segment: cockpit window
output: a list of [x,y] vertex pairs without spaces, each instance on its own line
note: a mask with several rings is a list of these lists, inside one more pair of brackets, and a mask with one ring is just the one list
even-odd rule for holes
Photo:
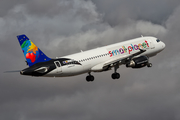
[[160,40],[158,39],[155,41],[160,42]]

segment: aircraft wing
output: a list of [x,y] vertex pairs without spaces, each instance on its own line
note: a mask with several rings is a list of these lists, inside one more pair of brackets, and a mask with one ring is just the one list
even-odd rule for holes
[[113,59],[109,61],[105,62],[104,67],[109,66],[107,65],[117,64],[122,65],[120,64],[125,64],[134,57],[139,55],[145,52],[147,50],[144,50],[140,49],[139,51],[133,54],[124,56],[117,59],[116,57],[113,61]]
[[118,56],[113,58],[108,61],[107,61],[104,63],[99,64],[91,68],[92,71],[98,71],[96,72],[104,70],[108,70],[116,65],[120,65],[125,64],[134,57],[139,55],[145,52],[147,50],[144,50],[140,49],[139,51],[133,54],[128,55],[121,57],[123,56]]

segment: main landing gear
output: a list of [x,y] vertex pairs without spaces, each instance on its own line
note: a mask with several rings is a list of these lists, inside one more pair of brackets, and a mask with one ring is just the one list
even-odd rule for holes
[[94,80],[94,76],[89,73],[90,74],[86,77],[86,81],[89,82],[93,82]]
[[[117,70],[119,67],[118,62],[114,67],[114,73],[111,75],[112,79],[119,79],[120,78],[120,74],[116,72],[118,71]],[[93,82],[94,81],[94,77],[95,76],[91,75],[90,71],[88,74],[89,74],[86,78],[87,82]],[[143,64],[143,68],[145,66],[149,67],[152,67],[152,63],[151,63],[147,62],[149,63]],[[141,68],[139,67],[135,66],[137,67],[131,67],[134,68]]]
[[114,70],[115,72],[111,75],[112,79],[119,79],[120,78],[120,74],[116,72],[119,67],[119,65],[118,64],[114,66]]
[[[119,69],[119,65],[117,63],[114,67],[114,73],[111,75],[112,79],[119,79],[120,78],[120,74],[118,73],[117,72],[118,67]],[[86,77],[86,81],[89,82],[93,82],[94,81],[94,77],[95,76],[91,75],[90,71],[88,74],[90,74]]]
[[114,73],[111,75],[112,79],[119,79],[120,78],[120,74],[118,73]]

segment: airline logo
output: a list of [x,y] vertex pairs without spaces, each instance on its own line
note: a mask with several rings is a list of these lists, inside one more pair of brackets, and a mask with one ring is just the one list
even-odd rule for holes
[[74,61],[70,60],[67,60],[62,62],[64,63],[62,64],[66,64]]
[[145,48],[149,47],[149,45],[147,41],[145,39],[145,42],[137,44],[132,45],[134,44],[130,44],[127,48],[124,46],[123,46],[120,48],[115,50],[109,51],[110,57],[120,54],[129,53],[129,54],[133,51]]
[[21,46],[22,49],[25,57],[26,58],[28,63],[34,63],[39,57],[39,50],[37,46],[33,43],[31,42],[33,41],[27,40],[26,41],[25,40]]

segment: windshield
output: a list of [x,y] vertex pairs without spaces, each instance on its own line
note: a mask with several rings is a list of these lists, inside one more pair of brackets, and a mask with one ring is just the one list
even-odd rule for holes
[[160,42],[160,40],[158,39],[155,41]]

